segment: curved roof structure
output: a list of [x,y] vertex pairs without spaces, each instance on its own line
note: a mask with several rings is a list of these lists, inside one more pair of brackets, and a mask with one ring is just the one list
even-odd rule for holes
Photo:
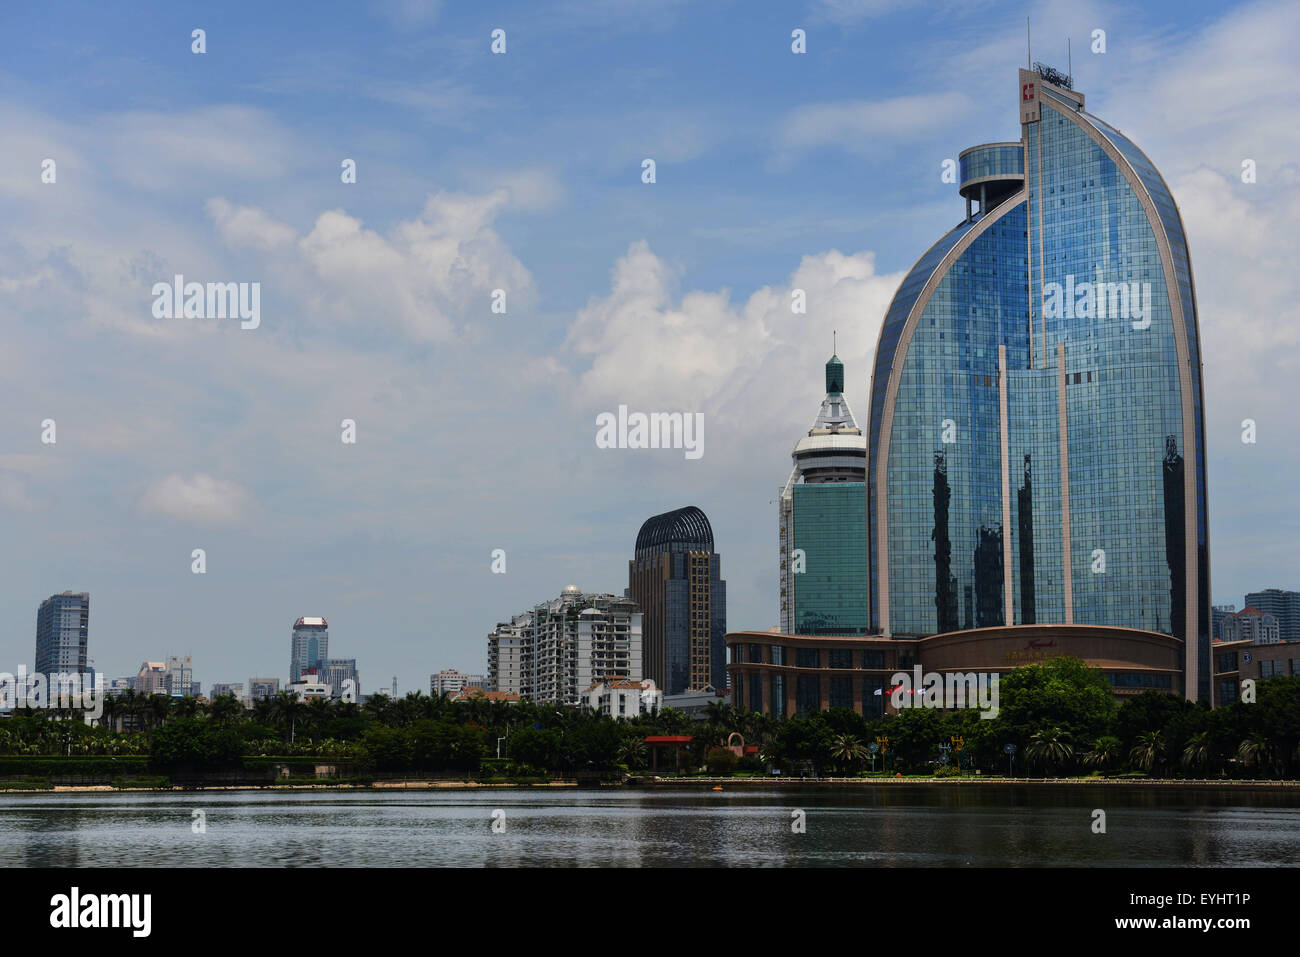
[[660,551],[672,545],[696,546],[699,550],[714,551],[714,540],[711,526],[704,512],[693,505],[651,517],[645,522],[638,533],[635,549],[637,556],[649,551]]

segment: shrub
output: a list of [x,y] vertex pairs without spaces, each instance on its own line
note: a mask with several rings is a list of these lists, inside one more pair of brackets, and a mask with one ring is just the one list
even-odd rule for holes
[[710,750],[707,756],[707,766],[710,773],[715,774],[730,774],[735,770],[739,762],[737,756],[727,748],[718,747]]

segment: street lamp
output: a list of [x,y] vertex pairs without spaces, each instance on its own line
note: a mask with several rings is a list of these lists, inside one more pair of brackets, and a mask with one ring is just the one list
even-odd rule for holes
[[1009,743],[1005,745],[1003,750],[1007,754],[1009,763],[1009,776],[1013,776],[1012,766],[1013,762],[1013,757],[1018,747],[1013,743]]

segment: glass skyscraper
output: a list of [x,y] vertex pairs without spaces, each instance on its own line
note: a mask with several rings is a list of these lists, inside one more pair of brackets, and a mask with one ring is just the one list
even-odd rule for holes
[[865,528],[866,441],[844,396],[844,365],[834,354],[825,366],[826,394],[814,426],[798,441],[792,454],[793,468],[779,499],[781,599],[782,630],[789,635],[860,635],[868,632]]
[[1165,181],[1140,149],[1119,131],[1086,111],[1069,78],[1047,68],[1018,71],[1020,141],[972,147],[958,158],[967,217],[924,254],[903,281],[885,316],[875,358],[869,421],[867,512],[871,627],[884,636],[907,637],[1002,625],[1088,624],[1157,631],[1184,640],[1184,692],[1192,699],[1209,697],[1210,601],[1201,364],[1191,266],[1181,218]]
[[297,682],[304,672],[312,671],[319,672],[322,661],[328,657],[328,625],[324,617],[301,617],[295,621],[291,636],[291,658],[289,674],[289,683]]

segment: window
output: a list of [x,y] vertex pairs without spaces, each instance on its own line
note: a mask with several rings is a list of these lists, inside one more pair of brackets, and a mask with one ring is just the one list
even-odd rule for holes
[[772,675],[771,682],[771,690],[770,713],[775,716],[784,717],[786,713],[785,698],[785,682],[784,675]]
[[797,681],[797,691],[796,708],[797,714],[801,716],[819,712],[821,708],[820,691],[820,678],[815,675],[799,675]]
[[796,652],[796,666],[802,668],[818,668],[820,665],[820,653],[818,649],[811,649],[799,648]]
[[758,712],[762,710],[762,677],[759,673],[755,673],[750,676],[749,710]]
[[849,650],[842,650],[836,649],[828,651],[829,659],[829,667],[833,669],[848,669],[852,667],[852,652]]
[[785,647],[774,645],[770,647],[771,663],[775,665],[784,665],[786,657],[785,654]]
[[757,644],[749,644],[749,655],[748,660],[752,663],[762,663],[763,659],[761,645]]
[[870,676],[863,678],[862,683],[863,694],[862,703],[862,712],[864,717],[875,718],[883,716],[885,712],[885,704],[888,697],[885,678]]
[[885,669],[885,655],[883,651],[875,650],[865,650],[861,653],[862,667],[865,669]]
[[834,708],[853,708],[852,689],[852,678],[848,676],[832,676],[830,680],[829,707]]

